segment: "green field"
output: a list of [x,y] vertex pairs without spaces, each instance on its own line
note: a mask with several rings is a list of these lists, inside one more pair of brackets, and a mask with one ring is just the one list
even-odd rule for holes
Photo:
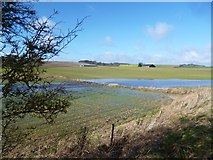
[[[170,98],[166,95],[161,93],[147,92],[129,89],[119,88],[114,88],[102,86],[86,86],[88,87],[72,88],[72,95],[77,98],[71,101],[72,103],[68,110],[67,114],[62,114],[57,117],[55,121],[54,125],[49,125],[44,123],[45,121],[41,119],[34,117],[29,116],[22,119],[18,122],[18,126],[23,130],[30,130],[31,134],[37,137],[44,136],[62,137],[69,134],[77,132],[83,127],[89,127],[90,131],[95,130],[102,127],[109,127],[110,129],[112,123],[115,123],[116,125],[124,123],[134,119],[141,119],[144,115],[151,114],[156,111],[162,104],[166,104],[170,102]],[[34,130],[31,128],[38,128]]]
[[100,66],[96,67],[46,67],[48,76],[54,76],[56,79],[56,81],[69,81],[73,79],[91,79],[112,78],[129,78],[154,79],[211,79],[211,68],[175,68],[171,66],[161,66],[154,68],[140,68],[135,65],[129,65],[131,66],[109,67],[108,66],[104,67]]
[[[47,124],[44,119],[28,115],[21,119],[12,126],[11,137],[13,138],[11,142],[12,145],[17,145],[14,151],[14,155],[21,153],[25,154],[29,157],[35,157],[41,155],[57,155],[57,152],[65,153],[69,153],[73,150],[64,150],[68,147],[76,149],[74,145],[79,146],[79,136],[81,139],[82,133],[82,128],[86,127],[89,131],[88,142],[87,146],[95,147],[100,144],[108,144],[110,137],[108,133],[110,133],[112,124],[115,124],[117,134],[122,126],[133,120],[138,123],[143,121],[159,112],[160,107],[170,105],[172,100],[169,93],[150,91],[135,90],[128,88],[120,88],[97,85],[88,84],[82,87],[76,86],[72,86],[71,91],[69,87],[68,89],[75,99],[70,99],[71,105],[68,109],[66,114],[59,114],[56,118],[54,124]],[[175,68],[172,66],[160,66],[156,68],[138,68],[137,65],[114,67],[46,67],[47,73],[43,76],[50,77],[54,77],[56,81],[71,81],[75,79],[114,78],[136,78],[149,79],[153,78],[158,79],[176,78],[183,79],[211,79],[211,68]],[[175,139],[171,139],[170,134],[166,140],[166,142],[171,140],[173,145],[177,140]],[[207,129],[207,135],[202,134],[206,139],[210,137]],[[200,147],[206,146],[207,139]],[[141,142],[141,138],[135,141]],[[165,145],[172,149],[171,145]],[[41,148],[41,154],[40,152],[38,148]],[[155,136],[151,139],[155,140]],[[188,141],[192,137],[188,137]],[[60,151],[61,146],[63,151]],[[166,151],[162,151],[163,154]]]

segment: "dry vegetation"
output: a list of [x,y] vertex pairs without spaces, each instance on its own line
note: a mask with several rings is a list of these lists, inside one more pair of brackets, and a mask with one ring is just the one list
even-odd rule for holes
[[[115,157],[119,158],[123,157],[128,158],[175,158],[207,158],[212,156],[211,144],[212,140],[211,132],[212,134],[211,121],[212,123],[211,111],[211,92],[210,88],[200,88],[198,89],[192,89],[184,91],[180,89],[163,89],[163,91],[169,92],[171,97],[173,100],[171,104],[161,107],[158,113],[144,117],[138,120],[135,120],[120,126],[117,129],[115,143],[111,146],[107,145],[107,143],[103,144],[96,148],[95,153],[89,154],[90,156],[103,157]],[[161,89],[155,89],[159,91]],[[106,134],[110,136],[110,133]]]
[[212,152],[211,147],[212,137],[211,135],[212,131],[211,124],[212,120],[211,113],[211,88],[195,88],[193,89],[149,89],[152,90],[167,92],[173,100],[170,104],[161,107],[157,113],[142,116],[138,119],[121,125],[115,125],[115,131],[114,135],[115,137],[112,144],[110,144],[110,138],[111,132],[110,125],[107,125],[94,131],[88,131],[87,128],[83,128],[76,134],[65,135],[62,139],[55,139],[52,137],[48,137],[34,138],[26,137],[24,144],[17,145],[10,153],[5,154],[5,157],[66,157],[109,158],[115,157],[116,158],[170,158],[174,157],[179,158],[208,158],[212,157]]

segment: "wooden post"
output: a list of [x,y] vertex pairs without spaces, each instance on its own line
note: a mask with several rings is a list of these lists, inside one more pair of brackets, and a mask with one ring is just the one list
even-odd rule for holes
[[110,144],[111,145],[112,145],[114,134],[114,124],[112,124],[111,139]]

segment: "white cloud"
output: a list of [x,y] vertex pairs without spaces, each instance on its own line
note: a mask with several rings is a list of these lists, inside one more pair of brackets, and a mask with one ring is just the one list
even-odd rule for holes
[[131,63],[133,59],[134,58],[132,58],[124,53],[120,53],[108,51],[105,52],[97,57],[97,61],[105,62],[109,63],[114,62],[121,62],[125,63],[123,62]]
[[199,50],[195,48],[192,48],[188,49],[184,49],[181,51],[171,51],[167,53],[166,52],[161,54],[162,53],[156,54],[140,53],[134,55],[130,55],[126,53],[119,52],[107,51],[101,54],[97,57],[96,56],[95,60],[103,62],[111,63],[112,62],[121,62],[134,63],[136,64],[140,62],[144,63],[163,64],[172,64],[177,65],[184,64],[188,64],[192,63],[193,64],[197,64],[209,66],[211,65],[211,52],[208,51],[204,48]]
[[140,62],[144,63],[148,63],[161,64],[164,60],[165,62],[165,57],[159,54],[155,54],[151,55],[152,54],[148,55],[150,54],[145,54],[141,53],[141,54],[136,55],[134,61],[136,63]]
[[165,23],[157,23],[154,27],[152,26],[148,26],[147,29],[147,33],[153,38],[157,40],[161,39],[167,36],[170,31],[172,30],[173,26],[169,24]]
[[39,27],[46,23],[46,26],[51,28],[52,27],[55,29],[53,34],[52,32],[51,34],[51,32],[44,34],[44,35],[41,40],[44,44],[45,43],[48,41],[48,42],[50,41],[52,45],[56,42],[54,39],[54,34],[55,32],[56,34],[56,29],[58,29],[56,23],[53,21],[49,19],[45,16],[43,16],[39,18],[38,21],[35,22],[35,26],[36,24],[38,28]]
[[183,54],[182,59],[184,62],[193,62],[193,61],[198,59],[199,58],[200,58],[199,54],[194,50],[189,50],[191,51],[187,51]]
[[102,39],[99,43],[99,45],[111,47],[114,47],[115,45],[111,36],[107,35],[109,36],[105,36],[104,39]]
[[208,52],[203,51],[205,50],[199,51],[195,49],[191,49],[191,50],[186,51],[181,54],[179,60],[179,61],[183,63],[192,63],[197,64],[210,65],[211,63],[211,54],[212,53]]
[[42,24],[43,23],[47,23],[47,27],[48,26],[52,27],[56,25],[57,24],[53,21],[49,19],[45,16],[41,16],[43,17],[39,18],[38,23]]
[[198,49],[194,47],[192,47],[184,48],[178,51],[173,50],[165,51],[161,53],[155,54],[145,53],[143,52],[135,56],[134,63],[137,59],[139,60],[143,63],[165,64],[173,64],[177,65],[184,64],[191,64],[189,63],[196,64],[210,66],[211,64],[211,53],[210,46],[205,46]]

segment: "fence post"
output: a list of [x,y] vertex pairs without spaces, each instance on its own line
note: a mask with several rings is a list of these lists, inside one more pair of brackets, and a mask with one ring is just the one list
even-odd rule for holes
[[114,124],[112,124],[111,137],[110,145],[112,145],[114,134]]

